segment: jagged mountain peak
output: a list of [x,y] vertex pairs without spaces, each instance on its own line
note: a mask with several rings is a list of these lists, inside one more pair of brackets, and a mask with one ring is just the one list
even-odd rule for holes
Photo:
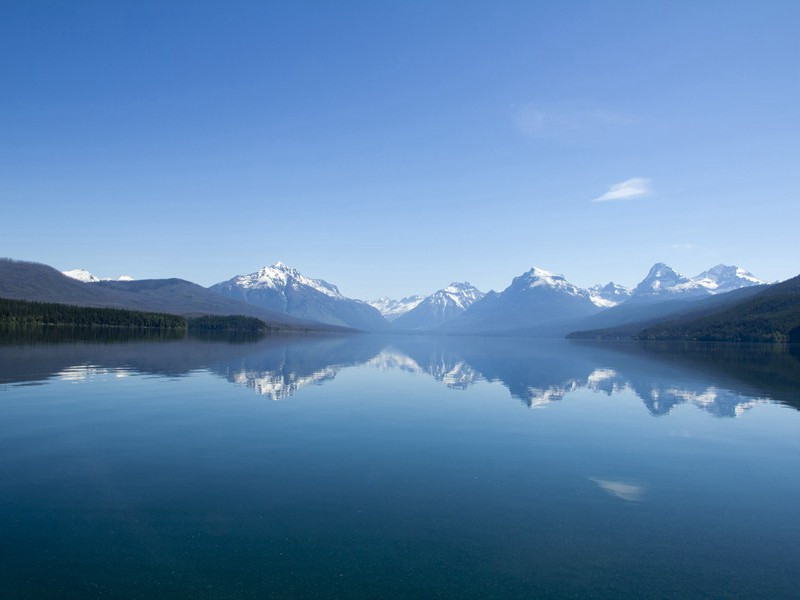
[[523,330],[550,326],[553,321],[575,318],[591,315],[608,306],[606,302],[593,296],[586,290],[571,283],[562,275],[535,266],[514,278],[509,286],[499,293],[490,292],[450,323],[444,325],[442,330],[458,332],[497,332],[512,331],[518,333]]
[[413,308],[395,320],[398,327],[412,329],[431,329],[443,324],[466,311],[469,307],[483,298],[485,294],[469,283],[455,281],[447,286],[426,297]]
[[687,277],[663,263],[656,263],[650,270],[644,280],[638,284],[633,293],[634,297],[658,297],[662,296],[683,297],[725,293],[740,288],[766,284],[767,282],[756,277],[739,266],[719,264],[691,278]]
[[609,292],[619,291],[620,292],[626,291],[630,291],[630,288],[611,281],[606,284],[596,284],[587,289],[591,290]]
[[297,269],[279,261],[270,266],[266,266],[253,273],[237,276],[231,282],[237,286],[251,289],[266,288],[281,291],[290,286],[297,288],[305,287],[335,298],[344,298],[338,287],[323,280],[310,278],[300,273]]
[[756,277],[751,273],[740,267],[733,265],[719,264],[697,275],[693,280],[697,281],[714,293],[721,293],[742,287],[747,287],[755,285],[764,285],[770,283]]
[[469,306],[483,297],[485,294],[467,282],[452,282],[450,285],[432,294],[422,302],[429,302],[439,304],[444,306],[448,305],[452,305],[460,310],[466,310]]
[[604,285],[602,284],[596,284],[587,289],[591,298],[595,305],[609,308],[617,305],[623,302],[629,298],[632,292],[630,288],[615,283],[612,281]]
[[656,262],[650,269],[646,278],[647,279],[672,277],[681,278],[686,278],[684,275],[665,263],[661,262]]
[[468,282],[462,282],[454,281],[449,284],[445,289],[449,290],[450,289],[458,290],[467,289],[477,289]]
[[693,287],[691,280],[668,265],[662,262],[657,262],[650,269],[647,275],[635,288],[633,294],[638,296],[655,295],[666,292],[671,293],[681,292]]
[[562,275],[534,266],[528,271],[519,276],[514,278],[508,289],[547,289],[575,296],[588,296],[588,292],[571,283]]
[[264,266],[262,270],[268,269],[272,269],[296,275],[300,272],[295,268],[281,261],[277,261],[272,265],[268,267]]
[[388,323],[377,309],[365,302],[344,296],[336,286],[323,280],[310,278],[285,263],[279,261],[270,266],[266,266],[253,273],[237,276],[229,280],[212,286],[214,290],[227,296],[242,300],[250,304],[279,311],[297,317],[337,325],[342,325],[363,330],[381,330],[387,327]]
[[531,279],[564,278],[562,274],[557,274],[535,266],[532,266],[530,270],[522,274],[521,277],[526,277]]
[[397,300],[385,296],[367,303],[372,306],[381,312],[381,313],[387,320],[392,321],[412,310],[426,298],[420,295],[410,295]]

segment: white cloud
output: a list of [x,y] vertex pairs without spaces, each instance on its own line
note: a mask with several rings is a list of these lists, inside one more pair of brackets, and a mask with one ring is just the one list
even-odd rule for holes
[[608,480],[591,477],[589,479],[610,495],[631,502],[638,502],[643,500],[645,492],[644,486],[617,480]]
[[647,196],[653,194],[650,185],[650,180],[646,178],[636,177],[612,185],[607,192],[598,197],[593,199],[592,202],[602,202],[632,199]]
[[696,245],[692,243],[675,243],[671,245],[672,250],[673,249],[684,250],[692,250],[696,248]]

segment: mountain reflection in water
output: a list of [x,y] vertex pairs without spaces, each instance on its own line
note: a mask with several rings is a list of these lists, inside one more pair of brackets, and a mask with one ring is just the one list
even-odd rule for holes
[[540,408],[561,400],[580,389],[610,396],[632,391],[653,415],[665,415],[678,405],[691,404],[717,417],[738,417],[758,403],[777,402],[799,408],[800,360],[796,349],[786,347],[691,344],[610,344],[531,339],[403,336],[384,337],[371,335],[267,337],[259,339],[190,339],[114,338],[106,341],[95,333],[91,339],[55,339],[40,336],[6,337],[0,348],[0,385],[44,383],[54,378],[78,380],[106,373],[119,377],[134,374],[180,377],[198,371],[208,371],[273,400],[286,400],[307,386],[331,382],[343,369],[355,367],[385,371],[395,370],[428,376],[455,390],[466,390],[480,381],[501,383],[512,396],[531,408]]

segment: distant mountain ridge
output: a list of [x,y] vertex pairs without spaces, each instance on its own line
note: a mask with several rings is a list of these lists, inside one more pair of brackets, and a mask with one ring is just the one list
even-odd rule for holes
[[[115,279],[107,277],[100,277],[93,274],[86,270],[81,268],[82,269],[74,269],[61,272],[66,276],[85,283],[94,283],[102,281],[111,281]],[[120,281],[134,281],[133,277],[126,275],[122,275],[115,280]]]
[[37,263],[0,259],[0,297],[11,299],[84,306],[118,308],[141,311],[166,313],[184,316],[223,315],[239,315],[257,318],[276,327],[324,329],[322,324],[300,319],[230,299],[199,285],[180,279],[172,279],[129,281],[104,281],[87,283],[68,277],[52,267]]
[[613,307],[629,299],[632,292],[631,289],[613,282],[609,282],[608,284],[604,285],[597,284],[588,288],[590,295],[593,299],[594,303],[599,306]]
[[656,299],[701,296],[724,293],[741,288],[767,284],[768,282],[757,278],[750,273],[738,267],[720,264],[691,278],[685,276],[663,263],[656,263],[650,270],[647,275],[632,291],[631,300],[649,300]]
[[537,327],[550,321],[588,316],[602,309],[588,291],[572,284],[562,275],[535,267],[515,278],[507,288],[501,292],[489,292],[483,299],[469,307],[465,312],[442,327],[444,331],[463,333],[471,332],[498,333]]
[[402,298],[398,300],[387,297],[383,297],[367,302],[372,306],[378,310],[387,320],[391,322],[418,306],[425,298],[425,296],[419,295],[413,295]]
[[426,330],[433,329],[448,322],[462,314],[471,306],[482,299],[486,295],[468,282],[453,282],[448,286],[424,298],[416,307],[402,315],[394,321],[394,326],[401,329],[418,330]]
[[296,269],[281,262],[277,262],[249,274],[236,276],[226,281],[213,285],[210,289],[220,294],[249,304],[296,317],[328,324],[369,331],[381,331],[388,329],[389,323],[376,308],[363,301],[344,297],[336,286],[320,279],[313,279],[302,274]]
[[704,310],[718,309],[746,297],[745,290],[759,291],[767,283],[740,267],[720,264],[689,278],[664,263],[656,263],[633,289],[611,282],[582,289],[562,275],[536,267],[514,278],[504,290],[485,294],[469,283],[455,282],[427,296],[408,296],[399,301],[384,298],[370,303],[344,296],[337,286],[322,279],[311,278],[280,262],[205,288],[180,279],[111,281],[79,268],[62,273],[41,265],[5,261],[0,269],[0,296],[14,299],[113,307],[188,315],[213,314],[238,314],[280,323],[303,326],[313,323],[365,331],[427,331],[439,333],[562,336],[570,332],[650,325],[700,309],[701,300],[719,297],[722,301],[702,304]]
[[800,276],[767,287],[756,294],[725,307],[711,311],[690,313],[646,327],[633,334],[636,339],[651,340],[707,341],[738,342],[800,342]]

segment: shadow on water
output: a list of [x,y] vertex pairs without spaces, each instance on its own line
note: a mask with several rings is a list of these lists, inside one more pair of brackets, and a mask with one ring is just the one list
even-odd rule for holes
[[273,399],[289,398],[305,385],[330,382],[342,368],[359,365],[427,375],[454,389],[466,389],[481,381],[500,382],[512,396],[531,408],[555,402],[576,391],[586,389],[610,395],[628,390],[634,392],[653,415],[666,415],[679,404],[692,404],[718,417],[734,417],[760,402],[778,402],[800,409],[800,351],[792,346],[680,343],[606,343],[536,339],[355,335],[267,335],[232,333],[135,332],[130,330],[44,328],[0,334],[0,384],[43,382],[79,368],[117,370],[178,377],[203,369]]

